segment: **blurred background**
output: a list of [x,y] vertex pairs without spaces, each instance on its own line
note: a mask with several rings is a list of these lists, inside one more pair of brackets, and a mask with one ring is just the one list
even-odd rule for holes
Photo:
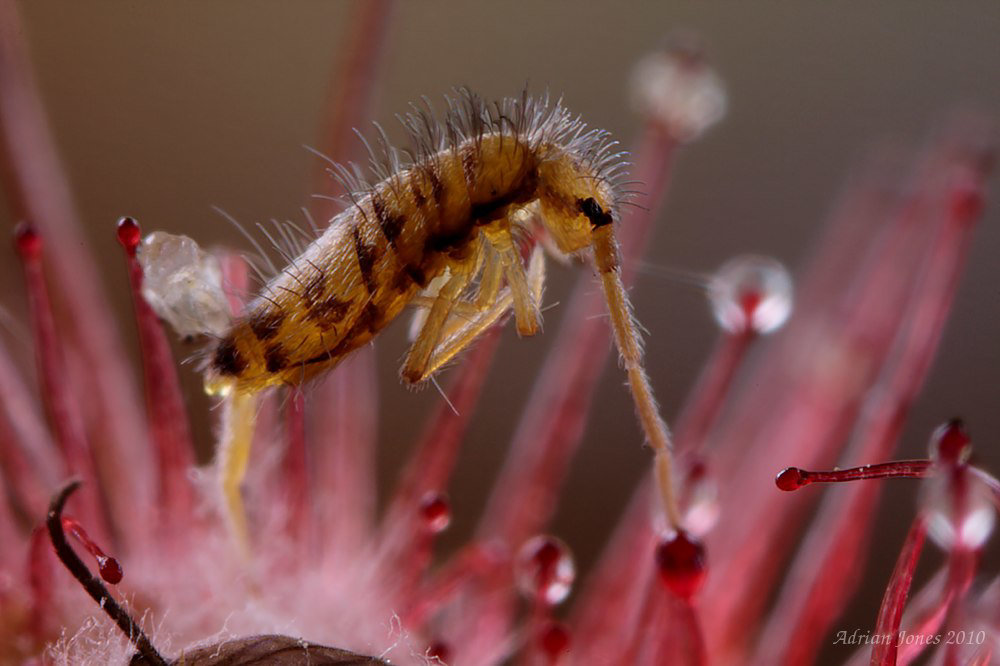
[[[607,128],[627,146],[641,125],[629,107],[627,87],[631,66],[677,28],[701,34],[729,93],[729,115],[702,139],[683,149],[647,260],[655,266],[703,273],[739,253],[754,252],[776,256],[794,271],[802,264],[845,180],[872,149],[885,143],[917,146],[951,109],[973,107],[1000,119],[1000,3],[905,2],[800,4],[759,0],[753,3],[487,2],[416,2],[394,5],[370,116],[395,132],[393,115],[424,94],[436,102],[454,86],[467,85],[487,98],[549,90],[593,126]],[[109,295],[115,305],[129,356],[137,357],[126,276],[114,232],[117,217],[132,214],[144,227],[191,235],[203,244],[250,248],[210,207],[219,206],[246,223],[298,217],[314,186],[317,159],[302,146],[319,144],[325,105],[354,16],[354,2],[284,4],[260,2],[32,2],[20,5],[44,104]],[[1000,395],[1000,214],[988,204],[935,368],[909,419],[899,457],[923,456],[932,428],[952,415],[967,419],[982,466],[1000,473]],[[648,462],[621,374],[608,368],[552,529],[570,544],[583,570],[592,563]],[[455,519],[441,546],[447,549],[468,539],[552,335],[520,341],[509,326],[451,486]],[[650,273],[641,276],[633,293],[638,317],[649,331],[647,359],[667,420],[677,412],[717,334],[703,294],[697,288]],[[400,385],[396,371],[408,344],[400,321],[378,339],[381,405],[379,467],[383,489],[389,487],[439,395],[433,390],[413,392]],[[835,629],[871,628],[891,568],[914,510],[915,484],[893,481],[879,510],[875,551],[864,567],[865,588]],[[181,368],[202,460],[210,457],[209,405],[194,370]],[[19,268],[10,249],[0,267],[3,301],[15,321],[26,321]],[[546,302],[560,302],[580,269],[552,267]],[[7,334],[30,367],[29,343],[15,327]],[[555,331],[561,315],[559,306],[546,311],[546,332]],[[848,653],[829,644],[823,661],[839,663]],[[1000,569],[995,545],[982,568],[988,574]],[[0,221],[10,229],[9,207],[1,206]],[[797,461],[774,460],[775,472]]]

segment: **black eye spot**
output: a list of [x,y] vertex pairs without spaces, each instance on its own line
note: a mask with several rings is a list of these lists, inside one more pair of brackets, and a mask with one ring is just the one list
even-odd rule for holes
[[612,223],[612,216],[601,208],[594,198],[589,197],[586,199],[578,199],[577,204],[580,210],[589,220],[594,228],[598,228]]

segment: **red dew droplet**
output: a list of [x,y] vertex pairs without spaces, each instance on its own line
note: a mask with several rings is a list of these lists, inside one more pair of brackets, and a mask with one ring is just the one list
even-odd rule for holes
[[36,258],[40,255],[42,248],[42,240],[36,229],[31,225],[27,223],[20,223],[15,230],[15,248],[22,258],[27,259],[32,259]]
[[117,234],[118,239],[121,244],[130,255],[134,254],[141,239],[141,231],[137,222],[132,217],[123,217],[118,221]]
[[953,463],[966,461],[971,451],[971,439],[961,419],[952,419],[935,430],[931,439],[931,456],[940,462]]
[[795,491],[808,483],[800,469],[795,467],[789,467],[778,474],[775,479],[775,483],[780,490],[787,491]]
[[116,558],[108,556],[97,556],[97,560],[101,577],[107,582],[111,584],[117,584],[122,580],[123,574],[123,570],[120,564]]
[[662,538],[655,551],[656,562],[662,581],[674,594],[683,599],[691,599],[702,585],[707,569],[706,553],[703,544],[683,530],[679,530]]
[[548,659],[550,663],[555,663],[561,655],[568,651],[570,644],[570,634],[568,628],[560,622],[552,621],[545,626],[540,633],[538,639],[539,647],[542,652]]
[[449,526],[451,519],[451,510],[450,503],[447,496],[442,493],[431,492],[424,496],[420,504],[420,515],[427,530],[433,534],[437,534],[443,531]]
[[435,659],[442,664],[447,664],[451,656],[451,651],[449,645],[443,641],[439,640],[436,640],[429,645],[426,651],[426,656],[431,660]]

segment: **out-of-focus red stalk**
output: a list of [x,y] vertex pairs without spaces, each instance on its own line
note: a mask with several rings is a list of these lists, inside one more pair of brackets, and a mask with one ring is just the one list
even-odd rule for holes
[[[321,533],[331,535],[324,547],[330,550],[347,553],[355,552],[369,537],[374,522],[375,488],[374,453],[376,442],[377,399],[376,366],[373,348],[367,347],[359,350],[343,363],[323,382],[314,399],[330,406],[320,410],[314,425],[317,433],[331,432],[328,438],[321,438],[314,457],[321,482],[316,483]],[[331,79],[326,104],[328,121],[321,131],[320,149],[324,154],[338,163],[347,163],[356,151],[350,149],[354,128],[361,125],[371,106],[391,12],[392,0],[368,0],[354,4],[355,18],[344,25],[350,26],[349,38],[340,54],[340,65]],[[336,181],[317,168],[315,179],[317,191],[328,198],[344,194]],[[335,213],[333,202],[326,197],[314,200],[313,213],[322,230]]]
[[160,320],[142,295],[143,271],[136,257],[136,250],[142,237],[138,223],[129,218],[123,218],[118,225],[118,239],[124,249],[141,351],[148,421],[157,459],[157,504],[169,527],[177,527],[177,521],[189,519],[193,505],[192,488],[187,478],[187,472],[193,465],[193,448],[187,414],[172,353]]
[[15,218],[31,220],[48,242],[51,270],[61,311],[68,315],[68,326],[63,327],[68,357],[80,355],[85,372],[69,373],[73,393],[80,396],[88,430],[100,447],[95,452],[98,467],[117,476],[115,484],[108,484],[110,509],[121,531],[143,539],[151,501],[152,463],[147,446],[137,444],[148,441],[134,384],[108,301],[103,294],[96,268],[80,229],[70,189],[62,170],[33,77],[22,24],[14,1],[0,0],[0,166]]
[[[921,272],[910,295],[910,302],[889,362],[865,406],[847,453],[842,460],[858,462],[888,458],[898,439],[909,408],[923,384],[941,338],[965,262],[975,218],[979,214],[983,174],[964,164],[932,169],[928,177],[943,177],[943,196],[932,197],[928,205],[940,207],[926,212],[943,220],[940,230],[931,236]],[[855,588],[857,571],[853,564],[865,550],[881,487],[878,483],[860,483],[831,491],[806,538],[758,645],[757,657],[763,663],[804,663],[813,659],[827,629],[841,611]],[[781,640],[791,634],[795,640]]]
[[[839,274],[851,277],[837,285],[828,275],[809,280],[800,300],[807,307],[784,333],[785,344],[777,346],[755,385],[773,387],[772,391],[754,391],[734,413],[729,434],[722,433],[723,453],[720,475],[729,480],[719,495],[723,506],[736,505],[774,474],[768,463],[777,460],[809,460],[809,465],[826,464],[834,449],[847,434],[866,389],[887,361],[890,345],[899,332],[914,284],[911,273],[927,255],[929,239],[935,238],[951,215],[941,207],[952,202],[948,183],[956,164],[952,147],[937,147],[924,162],[911,192],[896,205],[875,218],[870,215],[886,208],[886,195],[871,188],[855,199],[869,216],[867,228],[851,230],[862,234],[869,253],[853,268]],[[782,549],[793,542],[785,537],[804,516],[804,502],[790,502],[775,491],[741,512],[725,512],[710,541],[711,551],[733,564],[708,581],[704,616],[713,622],[706,632],[713,637],[715,658],[741,648],[763,608],[766,593],[782,561]],[[856,204],[843,210],[836,219],[858,211]],[[816,284],[832,291],[816,294]]]
[[76,400],[66,379],[66,366],[52,311],[42,266],[42,240],[35,228],[21,224],[16,233],[16,245],[23,265],[33,338],[41,390],[51,426],[69,474],[78,474],[91,481],[81,498],[82,514],[103,540],[109,540],[112,532],[103,508],[100,492],[101,486]]
[[[406,466],[380,529],[381,556],[391,558],[384,564],[387,571],[400,572],[404,569],[411,569],[420,563],[408,552],[423,529],[418,514],[421,498],[432,492],[443,492],[453,471],[458,451],[472,417],[500,338],[501,326],[497,325],[485,332],[463,359],[454,381],[448,392],[448,402],[442,401],[428,423]],[[403,578],[413,578],[408,574]]]
[[331,565],[342,557],[352,559],[367,541],[373,528],[375,511],[375,481],[374,466],[377,425],[377,392],[374,354],[369,350],[353,354],[317,385],[308,399],[317,406],[307,427],[314,433],[311,452],[317,472],[316,497],[320,533],[325,535],[325,542],[319,545]]
[[[346,163],[358,151],[350,147],[359,144],[353,130],[362,126],[370,111],[381,65],[393,7],[393,0],[361,0],[354,3],[354,16],[344,24],[349,27],[345,46],[339,52],[339,65],[328,87],[325,116],[329,119],[322,129],[320,143],[322,153],[337,163]],[[315,191],[332,197],[343,194],[337,182],[320,169],[315,175]],[[334,213],[331,200],[318,198],[312,210],[320,222],[328,221]]]
[[311,509],[310,494],[312,485],[309,473],[305,420],[305,404],[304,393],[297,388],[291,388],[287,395],[285,409],[285,450],[282,463],[282,474],[284,482],[284,500],[288,513],[286,525],[290,538],[298,540],[307,538],[313,516]]
[[40,519],[45,510],[49,489],[55,487],[58,479],[64,472],[62,463],[36,407],[36,401],[26,386],[4,347],[0,346],[0,475],[5,477],[9,486],[9,495],[19,512],[28,518]]

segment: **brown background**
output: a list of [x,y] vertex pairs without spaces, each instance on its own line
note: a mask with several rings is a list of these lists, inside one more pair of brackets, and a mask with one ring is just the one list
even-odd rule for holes
[[[629,67],[673,28],[691,28],[704,36],[729,90],[731,109],[724,123],[683,154],[649,259],[658,266],[709,271],[734,254],[752,251],[775,255],[794,268],[803,257],[848,173],[871,146],[884,139],[913,143],[955,104],[973,104],[996,117],[1000,108],[1000,2],[789,3],[756,2],[670,3],[575,2],[403,3],[394,12],[373,118],[391,126],[393,114],[423,94],[437,100],[453,86],[467,84],[488,98],[518,93],[524,85],[565,95],[567,106],[628,142],[638,127],[625,99]],[[114,222],[122,213],[137,216],[145,228],[190,234],[206,245],[226,242],[246,246],[208,207],[219,205],[245,221],[293,217],[309,192],[309,175],[316,162],[300,145],[316,144],[327,86],[351,15],[348,3],[178,2],[33,2],[21,4],[44,101],[110,295],[116,304],[130,355],[136,352]],[[966,417],[986,466],[1000,472],[998,388],[1000,373],[1000,219],[992,206],[981,228],[938,362],[905,432],[903,455],[922,455],[931,427],[953,414]],[[608,372],[553,529],[569,541],[583,566],[591,562],[646,462],[621,376]],[[456,519],[448,543],[464,539],[480,509],[550,335],[520,342],[508,331],[453,485]],[[702,294],[688,286],[647,275],[634,291],[638,314],[649,331],[649,367],[668,418],[677,410],[715,336]],[[378,342],[382,404],[380,474],[388,484],[438,394],[411,393],[394,376],[405,347],[403,327],[394,326]],[[913,511],[913,484],[895,481],[880,512],[876,552],[865,569],[870,593],[860,597],[837,628],[870,628],[893,559]],[[4,305],[23,321],[21,282],[11,253],[0,267]],[[200,415],[199,444],[207,451],[210,440],[198,378],[182,369],[193,412]],[[564,298],[573,271],[553,269],[548,302]],[[549,332],[561,316],[557,307],[546,314]],[[835,663],[847,654],[831,646],[825,657]],[[983,569],[995,573],[999,561],[991,556]],[[774,461],[775,471],[795,461]]]

